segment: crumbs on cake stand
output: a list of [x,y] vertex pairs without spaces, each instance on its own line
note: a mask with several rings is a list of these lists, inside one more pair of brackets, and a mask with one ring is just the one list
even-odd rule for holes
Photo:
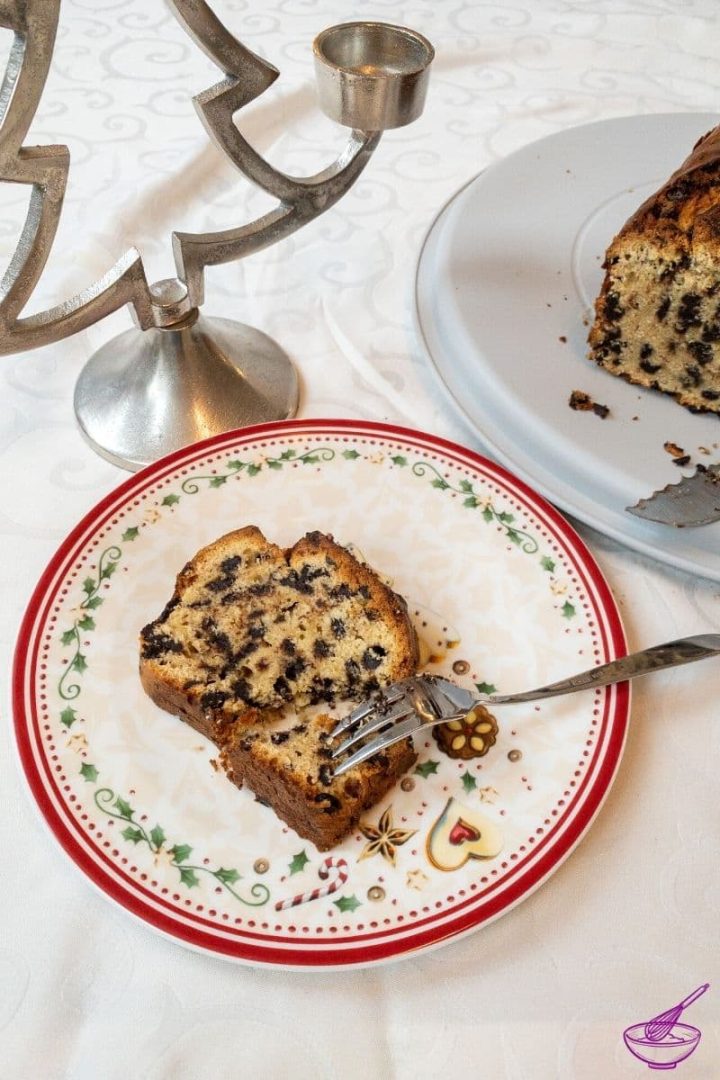
[[605,419],[610,413],[609,407],[595,402],[589,394],[580,390],[573,390],[570,395],[568,402],[570,408],[577,411],[591,411],[602,419]]

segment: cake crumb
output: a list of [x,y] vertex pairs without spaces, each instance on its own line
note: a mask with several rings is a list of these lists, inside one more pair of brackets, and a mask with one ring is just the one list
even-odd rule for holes
[[679,459],[687,455],[686,454],[685,450],[673,442],[668,440],[663,443],[665,451],[675,459]]
[[562,343],[567,343],[567,338],[565,335],[561,335],[558,340]]
[[577,411],[591,411],[604,420],[609,415],[610,411],[608,406],[594,402],[590,395],[583,391],[577,390],[573,390],[568,401],[569,407]]

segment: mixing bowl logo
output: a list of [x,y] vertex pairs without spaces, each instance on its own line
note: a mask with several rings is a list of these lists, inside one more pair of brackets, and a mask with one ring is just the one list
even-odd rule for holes
[[624,1031],[623,1035],[626,1046],[634,1056],[645,1063],[652,1069],[673,1069],[694,1052],[702,1035],[698,1028],[679,1022],[683,1011],[710,987],[707,983],[699,987],[679,1003],[673,1007],[644,1022],[633,1024]]

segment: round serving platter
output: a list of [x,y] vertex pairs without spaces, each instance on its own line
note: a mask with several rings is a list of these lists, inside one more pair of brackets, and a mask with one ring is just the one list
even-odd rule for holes
[[[519,479],[470,450],[413,430],[356,421],[312,420],[272,424],[230,433],[180,451],[127,480],[98,504],[65,539],[38,583],[22,623],[15,655],[12,690],[15,735],[29,789],[53,836],[90,881],[126,911],[181,944],[245,963],[298,969],[343,968],[393,960],[465,935],[507,912],[548,878],[578,843],[598,811],[619,765],[628,720],[628,685],[497,711],[498,740],[484,756],[453,756],[430,734],[417,740],[418,763],[379,804],[365,813],[356,832],[331,853],[321,853],[213,767],[214,746],[145,697],[138,679],[138,631],[160,612],[173,590],[174,576],[198,548],[230,530],[254,523],[272,540],[286,546],[316,528],[351,546],[404,595],[429,659],[427,667],[472,688],[526,689],[625,654],[625,640],[616,604],[590,552],[561,515]],[[488,858],[479,839],[484,830],[500,837],[500,850]]]
[[[456,193],[432,223],[420,253],[416,278],[416,316],[421,339],[449,404],[467,423],[475,441],[563,510],[622,543],[677,568],[720,582],[720,522],[698,528],[677,529],[632,516],[626,508],[683,477],[665,445],[681,446],[694,465],[720,462],[720,427],[717,414],[692,414],[667,395],[628,384],[587,359],[587,337],[603,275],[602,264],[606,247],[631,213],[671,175],[701,136],[718,122],[713,114],[681,113],[635,116],[600,121],[564,130],[524,147],[491,166]],[[578,389],[609,410],[605,418],[569,408],[570,395]]]

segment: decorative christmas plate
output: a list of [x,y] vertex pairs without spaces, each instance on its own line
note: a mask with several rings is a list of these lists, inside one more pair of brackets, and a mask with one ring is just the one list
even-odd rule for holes
[[181,451],[127,480],[84,518],[58,550],[33,595],[20,632],[13,676],[14,718],[20,756],[33,796],[57,840],[92,882],[129,912],[183,944],[252,964],[301,968],[361,965],[395,958],[459,937],[508,911],[546,879],[578,842],[597,812],[619,766],[630,702],[626,685],[475,716],[472,724],[435,730],[417,741],[418,763],[383,801],[365,814],[357,831],[329,855],[320,853],[213,766],[214,747],[185,724],[158,709],[144,694],[138,680],[138,630],[159,613],[172,592],[175,574],[199,548],[229,530],[254,522],[273,541],[289,546],[306,531],[319,528],[352,547],[404,594],[426,649],[426,667],[472,688],[528,689],[624,654],[626,643],[615,603],[591,555],[563,518],[521,481],[467,449],[418,432],[371,423],[317,420],[273,424],[231,433]]

